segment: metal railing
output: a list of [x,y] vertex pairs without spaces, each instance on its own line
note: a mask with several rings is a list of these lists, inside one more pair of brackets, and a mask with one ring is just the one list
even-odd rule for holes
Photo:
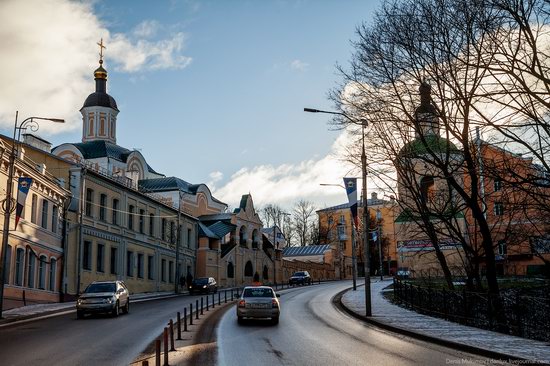
[[548,285],[529,288],[520,288],[502,289],[499,296],[485,292],[475,292],[463,290],[450,290],[416,285],[410,282],[394,278],[393,288],[394,302],[424,314],[471,326],[542,341],[550,341],[550,289]]

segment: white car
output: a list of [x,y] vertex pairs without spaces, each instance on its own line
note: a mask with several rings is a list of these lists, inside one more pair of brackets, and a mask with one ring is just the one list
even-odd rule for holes
[[275,293],[271,287],[265,286],[252,286],[243,288],[241,296],[238,301],[237,308],[237,314],[238,322],[241,324],[244,318],[250,318],[261,319],[270,318],[273,324],[278,324],[280,313],[280,304],[279,299],[280,295]]
[[118,316],[121,309],[124,313],[128,313],[130,304],[129,291],[123,281],[95,281],[90,284],[79,297],[76,304],[77,314],[77,318],[82,319],[86,313],[109,313],[113,316]]

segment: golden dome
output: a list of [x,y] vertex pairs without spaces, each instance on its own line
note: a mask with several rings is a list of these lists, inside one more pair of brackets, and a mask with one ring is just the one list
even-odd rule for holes
[[95,79],[107,79],[107,72],[102,66],[103,61],[101,59],[100,61],[100,66],[94,71],[94,75]]

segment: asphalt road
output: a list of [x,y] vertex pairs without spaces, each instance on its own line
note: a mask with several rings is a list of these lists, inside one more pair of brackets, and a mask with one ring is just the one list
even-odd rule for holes
[[80,320],[76,320],[76,312],[69,314],[7,327],[0,329],[0,366],[20,365],[65,365],[69,366],[80,365],[128,365],[159,335],[171,317],[175,318],[178,310],[183,314],[183,308],[196,300],[199,296],[181,296],[130,304],[130,313],[114,318],[105,315],[97,315]]
[[419,341],[379,329],[355,319],[335,308],[331,301],[332,297],[342,290],[351,286],[349,282],[335,282],[285,291],[281,297],[282,311],[279,324],[275,326],[263,321],[250,321],[243,325],[238,325],[234,305],[227,311],[219,323],[217,332],[218,354],[217,364],[222,366],[245,365],[328,365],[369,365],[384,366],[407,365],[473,365],[492,364],[488,359]]

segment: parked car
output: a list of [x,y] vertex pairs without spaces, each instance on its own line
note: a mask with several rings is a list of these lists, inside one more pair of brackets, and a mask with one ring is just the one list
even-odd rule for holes
[[86,313],[109,313],[113,316],[117,317],[122,309],[122,313],[129,313],[130,301],[129,291],[123,281],[95,281],[89,284],[82,294],[78,297],[76,306],[77,312],[77,318],[82,319]]
[[189,286],[189,290],[190,294],[199,293],[217,293],[217,283],[213,277],[204,277],[202,278],[198,278],[193,280],[191,285]]
[[399,267],[397,271],[396,276],[401,279],[409,279],[410,275],[410,272],[408,268],[406,267]]
[[280,304],[279,299],[280,295],[275,293],[271,287],[265,286],[253,286],[249,287],[245,287],[238,301],[237,310],[237,315],[238,323],[241,324],[245,318],[252,318],[257,319],[270,318],[273,324],[278,324],[280,313]]
[[311,285],[312,281],[310,274],[306,271],[298,271],[300,272],[295,272],[289,279],[289,285],[299,285],[297,284],[304,285]]

